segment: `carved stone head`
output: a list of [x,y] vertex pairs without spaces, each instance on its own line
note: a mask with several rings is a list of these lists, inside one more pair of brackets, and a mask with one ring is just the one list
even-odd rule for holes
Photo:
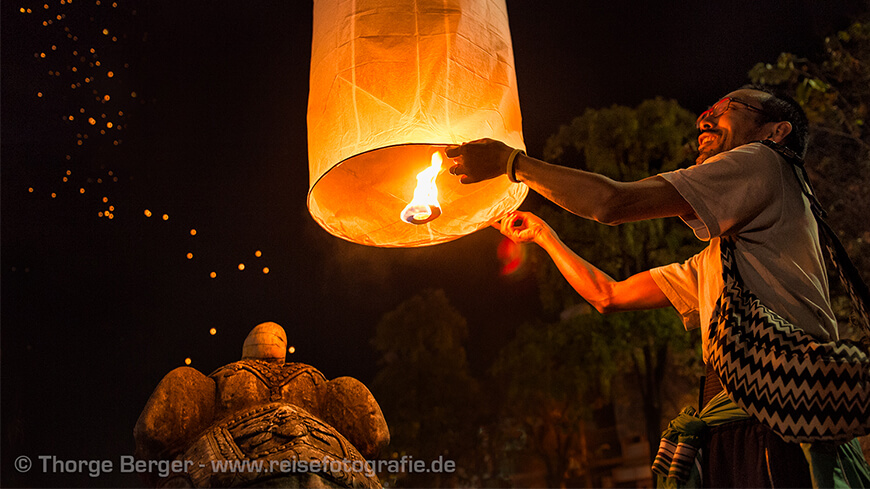
[[255,327],[247,336],[243,344],[242,357],[243,360],[260,360],[282,364],[285,362],[287,350],[287,338],[284,329],[279,325],[273,322],[266,322]]

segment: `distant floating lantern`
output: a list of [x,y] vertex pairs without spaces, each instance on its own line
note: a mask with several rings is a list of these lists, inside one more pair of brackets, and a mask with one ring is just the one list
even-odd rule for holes
[[[332,0],[315,0],[308,114],[308,137],[310,184],[307,207],[315,220],[331,234],[352,242],[381,247],[416,247],[446,242],[486,227],[521,204],[529,189],[504,177],[466,186],[445,171],[452,163],[442,155],[446,146],[482,138],[498,139],[513,147],[525,150],[507,11],[504,0],[416,0],[336,2]],[[413,205],[418,184],[426,182],[435,183],[437,202]],[[446,161],[434,167],[436,158]]]

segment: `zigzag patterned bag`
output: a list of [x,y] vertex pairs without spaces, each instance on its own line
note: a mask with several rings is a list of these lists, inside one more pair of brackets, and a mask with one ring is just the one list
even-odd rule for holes
[[[743,283],[734,260],[735,243],[732,238],[722,238],[721,243],[724,289],[716,304],[710,326],[711,362],[730,398],[744,410],[766,425],[788,442],[844,441],[870,433],[870,358],[864,350],[849,341],[820,342],[766,307]],[[838,239],[822,218],[823,212],[813,194],[800,159],[777,146],[768,144],[793,163],[796,174],[811,202],[816,219],[827,240],[827,248],[852,300],[867,335],[867,289]]]
[[778,433],[784,440],[789,442],[844,441],[870,432],[870,358],[857,346],[844,342],[820,342],[794,326],[761,303],[757,297],[744,287],[735,266],[732,241],[723,239],[721,244],[725,287],[717,303],[709,334],[711,342],[711,362],[730,398],[744,410]]

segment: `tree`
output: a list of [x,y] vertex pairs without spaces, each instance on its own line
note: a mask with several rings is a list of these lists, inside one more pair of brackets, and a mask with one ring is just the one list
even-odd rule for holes
[[579,461],[583,467],[589,464],[584,436],[586,425],[595,409],[605,402],[609,388],[609,378],[615,374],[615,363],[610,356],[614,349],[608,344],[607,325],[600,315],[585,314],[559,323],[544,325],[527,325],[519,329],[513,341],[502,350],[491,371],[498,383],[506,386],[503,415],[522,433],[525,443],[519,448],[536,456],[546,468],[546,480],[548,487],[565,487],[569,479],[572,461]]
[[[828,212],[827,221],[835,230],[864,278],[870,277],[870,232],[866,224],[866,217],[870,211],[870,193],[865,189],[870,188],[870,126],[867,119],[870,114],[870,23],[855,22],[847,29],[825,39],[823,58],[819,61],[803,58],[791,53],[781,53],[775,63],[758,63],[748,72],[751,82],[780,88],[790,94],[803,106],[810,122],[810,140],[805,163],[819,199]],[[835,272],[830,275],[835,310],[842,326],[848,325],[849,301],[840,287]],[[841,335],[858,339],[858,329],[841,328]]]
[[470,374],[464,345],[468,332],[466,320],[450,303],[443,291],[430,289],[412,297],[384,315],[378,324],[372,344],[380,354],[381,367],[372,384],[372,391],[380,403],[391,432],[391,449],[398,457],[407,456],[427,463],[439,459],[457,462],[457,473],[433,473],[411,472],[398,476],[394,483],[411,487],[452,487],[465,478],[472,477],[476,471],[474,467],[477,429],[482,415],[479,385]]
[[[548,140],[544,156],[549,161],[605,175],[620,181],[633,181],[690,164],[694,153],[689,144],[695,134],[695,116],[674,102],[658,98],[642,102],[636,109],[619,106],[597,110],[590,109]],[[565,243],[579,254],[619,280],[657,266],[684,260],[701,249],[700,243],[692,236],[691,230],[677,219],[648,220],[611,227],[574,217],[549,205],[540,212],[557,230]],[[610,344],[617,350],[612,355],[630,375],[642,396],[642,407],[651,454],[655,453],[662,427],[663,407],[663,390],[665,374],[677,359],[693,367],[693,371],[700,370],[697,354],[697,335],[688,335],[672,310],[621,313],[606,319],[608,326],[607,338],[620,337],[620,342]],[[544,304],[553,314],[571,310],[582,300],[564,279],[557,278],[558,270],[548,260],[541,283]]]

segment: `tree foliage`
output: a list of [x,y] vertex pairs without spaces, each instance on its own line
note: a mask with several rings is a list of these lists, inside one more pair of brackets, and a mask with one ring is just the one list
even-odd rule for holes
[[372,384],[372,390],[382,409],[391,431],[390,451],[397,457],[408,456],[427,462],[440,459],[456,461],[458,471],[454,473],[410,473],[393,477],[392,483],[412,487],[453,487],[470,473],[475,473],[476,433],[482,406],[479,385],[470,373],[464,344],[469,334],[466,319],[451,305],[443,290],[430,289],[412,297],[384,315],[378,325],[372,344],[380,354],[381,367]]
[[571,461],[586,459],[582,449],[583,429],[595,409],[606,402],[610,378],[616,374],[616,365],[611,356],[613,349],[607,330],[609,326],[602,316],[587,314],[575,317],[560,323],[544,325],[527,325],[519,329],[515,338],[500,354],[492,369],[496,382],[506,387],[503,414],[513,428],[522,434],[523,443],[516,447],[518,454],[530,453],[538,458],[546,468],[548,487],[564,487],[568,479]]
[[870,32],[870,23],[856,22],[847,29],[825,39],[825,58],[819,62],[782,52],[775,63],[758,63],[749,71],[749,78],[755,83],[785,88],[791,91],[796,99],[804,108],[814,130],[833,134],[851,140],[867,149],[868,138],[867,119],[870,108]]

